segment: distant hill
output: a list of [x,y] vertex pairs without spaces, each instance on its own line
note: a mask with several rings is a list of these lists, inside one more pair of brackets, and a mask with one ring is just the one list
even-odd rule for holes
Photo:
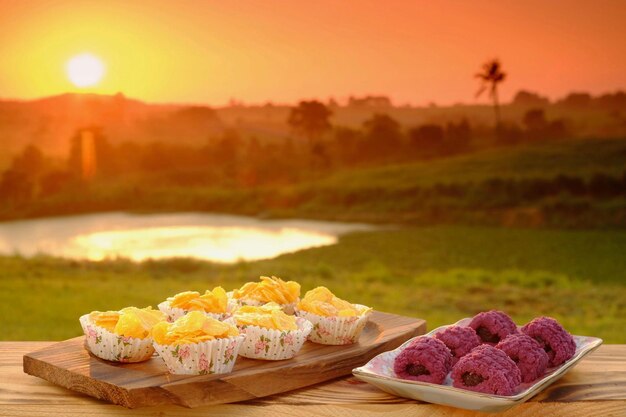
[[547,143],[536,143],[526,144],[515,147],[489,149],[474,153],[435,160],[393,165],[341,172],[319,181],[315,187],[340,190],[369,189],[375,190],[392,189],[400,190],[443,184],[466,184],[472,182],[476,183],[495,178],[506,180],[535,179],[552,179],[560,175],[572,176],[587,179],[598,173],[619,177],[626,171],[626,139],[594,139],[592,140],[576,140]]
[[[263,105],[234,105],[216,108],[205,106],[177,104],[152,104],[125,97],[123,94],[107,95],[69,93],[35,100],[0,100],[0,168],[4,167],[13,155],[28,144],[36,144],[48,155],[62,157],[67,156],[70,138],[78,128],[96,125],[102,127],[104,134],[111,143],[131,141],[144,143],[158,141],[201,146],[228,128],[237,130],[241,137],[255,137],[262,141],[281,139],[292,135],[286,122],[291,106],[268,103]],[[358,128],[375,113],[386,113],[399,122],[404,129],[427,123],[445,124],[467,119],[475,131],[487,131],[493,127],[493,109],[490,105],[462,104],[442,107],[433,105],[427,107],[393,106],[389,100],[380,99],[364,105],[362,100],[354,99],[342,107],[332,100],[327,104],[333,113],[331,120],[332,125]],[[565,101],[550,103],[546,101],[518,101],[501,107],[504,123],[522,124],[526,112],[532,108],[542,108],[548,120],[562,119],[574,137],[626,137],[626,109],[622,108],[622,97],[621,93],[613,95],[621,100],[605,103],[599,97],[589,104]]]
[[162,140],[181,141],[191,143],[206,140],[207,136],[221,131],[222,125],[215,111],[208,107],[176,105],[148,104],[141,101],[127,98],[122,94],[113,95],[81,94],[64,94],[55,96],[29,101],[6,100],[0,101],[0,140],[2,144],[2,157],[14,153],[31,143],[40,147],[45,153],[57,156],[66,156],[70,138],[78,128],[88,126],[101,126],[107,138],[112,142],[135,141],[139,142]]

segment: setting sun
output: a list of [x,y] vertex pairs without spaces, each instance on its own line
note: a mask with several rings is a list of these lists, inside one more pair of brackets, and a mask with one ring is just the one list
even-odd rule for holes
[[104,75],[105,69],[103,62],[96,56],[85,52],[84,54],[76,55],[68,61],[66,68],[69,80],[77,87],[81,88],[94,86],[94,85],[98,84]]

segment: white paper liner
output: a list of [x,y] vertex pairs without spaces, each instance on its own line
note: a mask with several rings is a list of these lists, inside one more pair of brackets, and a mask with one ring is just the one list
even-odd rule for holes
[[159,310],[167,315],[168,322],[173,322],[179,318],[182,317],[191,311],[199,311],[208,317],[210,317],[220,321],[230,317],[228,306],[226,313],[218,313],[206,312],[202,310],[186,310],[170,306],[170,302],[166,300],[162,302],[158,305]]
[[[316,343],[330,345],[343,345],[356,343],[360,334],[368,320],[371,310],[368,312],[359,316],[345,317],[337,317],[333,316],[329,317],[319,315],[302,310],[296,309],[295,312],[296,316],[304,318],[312,323],[313,328],[309,336],[309,340]],[[359,309],[365,309],[369,307],[357,304],[353,305]]]
[[85,346],[91,353],[100,358],[110,361],[129,363],[148,360],[154,354],[153,342],[152,338],[138,339],[140,338],[127,337],[116,334],[102,327],[95,325],[89,318],[89,314],[81,316],[79,320],[85,334]]
[[[229,299],[229,305],[234,302],[234,306],[232,309],[233,313],[238,307],[245,306],[261,306],[269,303],[253,299],[247,298],[243,298],[241,299],[233,297],[233,292],[231,291],[226,293]],[[295,302],[287,304],[278,304],[286,314],[294,315],[296,306],[300,299],[298,298]]]
[[161,345],[155,342],[154,348],[165,363],[170,373],[175,374],[201,375],[210,374],[222,374],[231,372],[236,361],[241,346],[246,336],[242,334],[233,337],[216,339],[199,343],[192,344],[172,345]]
[[256,359],[271,360],[281,360],[293,358],[302,347],[313,327],[313,326],[308,320],[301,318],[296,318],[296,323],[299,330],[282,330],[270,329],[252,325],[244,326],[239,326],[240,331],[245,334],[246,337],[239,354],[244,357]]

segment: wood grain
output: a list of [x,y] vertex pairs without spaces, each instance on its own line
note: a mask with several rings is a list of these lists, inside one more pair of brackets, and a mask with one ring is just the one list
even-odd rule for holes
[[259,398],[296,389],[350,374],[352,369],[363,364],[377,354],[396,347],[409,338],[425,332],[426,326],[423,320],[374,311],[357,344],[342,346],[328,346],[307,342],[295,358],[283,361],[261,361],[239,357],[232,373],[219,375],[184,376],[168,374],[163,361],[155,357],[146,362],[131,364],[120,364],[103,361],[92,356],[83,347],[84,337],[67,340],[25,355],[23,364],[25,372],[78,392],[131,408],[170,404],[194,407],[203,405],[228,403]]
[[[483,416],[518,416],[522,417],[541,416],[626,416],[626,345],[604,345],[588,356],[560,380],[530,401],[499,414],[486,414],[430,404],[394,397],[351,377],[343,378],[290,392],[235,404],[214,405],[188,409],[175,406],[158,406],[131,410],[104,402],[60,387],[22,372],[22,357],[26,353],[53,345],[53,342],[0,342],[0,416],[164,416],[204,416],[208,415],[233,416],[292,416],[296,414],[300,417],[319,416],[353,416],[364,417],[385,415],[451,417]],[[607,390],[597,388],[597,383],[615,388]]]
[[86,416],[118,416],[141,417],[155,416],[182,417],[205,417],[211,415],[223,417],[292,417],[296,415],[300,417],[347,417],[351,416],[366,417],[396,416],[407,417],[561,417],[624,417],[626,408],[626,400],[624,401],[590,401],[582,403],[549,403],[527,402],[501,413],[490,413],[474,412],[455,408],[429,404],[373,405],[342,405],[324,404],[297,406],[278,405],[258,406],[251,406],[243,404],[228,404],[188,409],[172,406],[150,407],[133,410],[109,404],[95,404],[74,408],[69,408],[57,405],[50,406],[32,405],[10,405],[0,409],[0,416],[14,417],[53,416],[81,417]]

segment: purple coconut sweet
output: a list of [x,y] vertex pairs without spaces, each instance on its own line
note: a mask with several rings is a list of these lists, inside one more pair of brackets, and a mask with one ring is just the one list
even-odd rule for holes
[[453,386],[458,388],[490,394],[503,395],[512,395],[521,381],[521,373],[515,362],[508,357],[503,351],[487,344],[482,344],[460,359],[457,364],[453,367],[452,372]]
[[548,355],[550,367],[558,366],[571,358],[574,354],[576,350],[576,345],[572,335],[563,328],[554,318],[548,317],[537,317],[522,327],[521,332],[535,339]]
[[501,311],[491,310],[492,311],[482,312],[476,315],[471,321],[469,326],[475,330],[482,342],[494,346],[501,340],[510,334],[517,333],[517,326],[508,315]]
[[452,365],[456,364],[460,358],[482,343],[480,339],[473,328],[462,326],[455,326],[453,325],[435,334],[434,337],[442,341],[450,350],[453,356],[452,359]]
[[517,365],[521,372],[522,382],[530,382],[535,380],[544,374],[548,364],[549,358],[547,354],[539,343],[531,337],[524,334],[511,334],[497,344],[496,348],[501,350],[507,354]]
[[406,347],[396,358],[394,362],[394,371],[398,377],[409,380],[427,382],[437,384],[442,384],[451,367],[452,356],[449,350],[444,343],[439,340],[429,337],[422,336],[417,338]]

